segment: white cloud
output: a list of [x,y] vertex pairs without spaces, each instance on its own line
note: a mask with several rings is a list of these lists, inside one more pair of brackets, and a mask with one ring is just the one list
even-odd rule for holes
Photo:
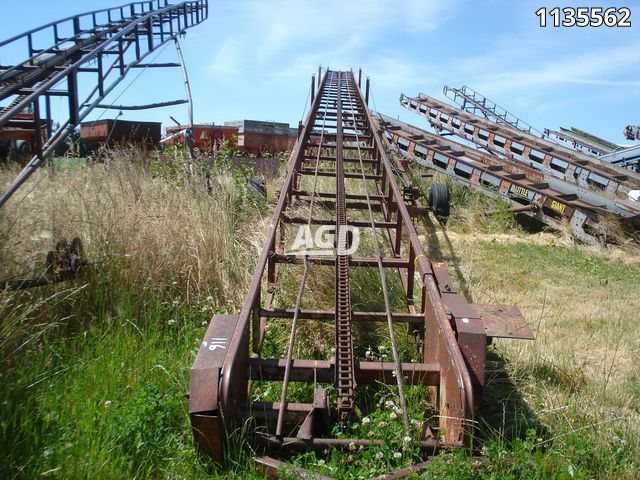
[[403,59],[401,55],[397,54],[388,54],[386,55],[376,55],[365,67],[365,73],[371,77],[373,84],[382,88],[395,88],[400,94],[400,89],[415,87],[421,88],[425,88],[430,84],[440,81],[434,73],[438,71],[431,66],[411,59]]
[[539,60],[526,62],[527,66],[517,70],[483,73],[478,74],[472,79],[474,87],[483,92],[522,91],[533,88],[540,89],[556,86],[560,84],[574,84],[621,87],[640,87],[640,81],[624,79],[640,65],[640,45],[630,44],[614,49],[608,48],[575,55],[570,53],[565,53],[555,60],[546,62]]
[[[570,115],[587,116],[585,97],[601,103],[603,109],[629,110],[640,96],[640,41],[626,30],[580,29],[539,29],[531,6],[505,0],[488,1],[489,5],[468,0],[365,0],[354,2],[339,0],[243,0],[222,2],[220,15],[211,14],[216,26],[207,32],[208,50],[213,52],[207,73],[228,92],[234,91],[257,109],[293,117],[298,114],[298,105],[307,93],[310,77],[320,65],[338,70],[362,67],[365,74],[370,76],[377,107],[389,114],[402,113],[397,101],[399,93],[415,94],[421,92],[442,98],[442,86],[467,84],[532,122],[543,122],[543,114],[551,114],[561,122]],[[238,102],[228,102],[234,117],[238,116]],[[285,113],[284,106],[290,97],[293,113]],[[217,97],[217,107],[228,101]]]
[[237,38],[229,38],[222,43],[218,48],[209,67],[209,71],[217,75],[234,74],[238,73],[240,70],[243,50],[243,46]]
[[283,65],[272,73],[272,77],[277,78],[294,78],[307,77],[316,71],[320,64],[324,68],[328,66],[332,69],[342,69],[357,68],[353,63],[354,52],[364,46],[360,37],[354,35],[349,37],[342,43],[333,48],[312,50],[302,53],[296,55],[292,55],[288,61],[282,62]]
[[325,0],[321,2],[310,0],[254,0],[239,4],[234,14],[243,19],[230,33],[236,38],[242,38],[242,53],[264,64],[286,51],[303,51],[323,46],[327,49],[347,43],[355,48],[361,44],[384,39],[385,35],[407,32],[414,35],[436,29],[452,15],[458,0],[402,0],[393,2],[388,0],[366,0],[355,2],[347,2],[343,0]]

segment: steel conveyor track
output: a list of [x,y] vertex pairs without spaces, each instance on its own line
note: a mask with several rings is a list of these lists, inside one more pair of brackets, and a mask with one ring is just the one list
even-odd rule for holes
[[[432,264],[423,250],[396,177],[397,167],[389,159],[360,86],[352,71],[327,71],[321,81],[295,145],[262,252],[243,307],[238,315],[217,315],[213,317],[191,371],[190,412],[195,439],[203,452],[218,458],[225,453],[226,432],[250,420],[255,429],[247,434],[256,447],[270,452],[380,445],[378,439],[333,437],[332,423],[342,423],[366,412],[356,393],[372,384],[393,384],[406,430],[411,415],[404,391],[411,386],[431,387],[431,400],[438,413],[417,442],[426,455],[439,446],[464,446],[469,439],[466,423],[473,418],[483,390],[486,344],[494,336],[506,336],[504,328],[525,323],[516,308],[471,305],[452,288],[445,264]],[[303,323],[334,322],[334,338],[325,339],[335,350],[325,358],[295,357]],[[387,335],[392,361],[374,361],[362,356],[363,342],[353,325],[362,323]],[[381,296],[377,307],[352,303],[353,286],[364,274],[363,268],[375,272]],[[282,359],[262,355],[273,322],[287,322],[289,335]],[[333,241],[296,250],[290,243],[304,229],[326,229],[333,234]],[[330,268],[335,284],[332,309],[327,309],[327,301],[317,294],[317,279]],[[397,342],[400,326],[408,329],[419,353],[416,359],[404,359]],[[280,392],[277,402],[254,399],[254,383],[275,382]],[[314,385],[307,399],[293,398],[289,387],[291,382],[304,382]],[[404,307],[400,309],[391,294],[391,281],[400,283]],[[412,206],[412,214],[426,214]],[[503,312],[497,324],[494,313]]]

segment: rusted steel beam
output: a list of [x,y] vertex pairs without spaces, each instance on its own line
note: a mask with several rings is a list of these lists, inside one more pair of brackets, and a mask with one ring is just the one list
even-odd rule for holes
[[[282,220],[283,223],[300,224],[307,224],[308,220],[301,217],[292,217],[284,216]],[[353,226],[360,228],[367,228],[371,227],[370,223],[366,221],[354,220],[349,220],[348,225]],[[312,218],[310,223],[313,225],[334,225],[334,221],[332,220]],[[375,227],[380,228],[394,228],[397,224],[397,222],[375,222]]]
[[[303,256],[296,254],[274,254],[272,257],[273,261],[278,263],[295,264],[303,264],[304,262]],[[376,258],[356,257],[350,258],[350,265],[360,267],[374,267],[378,265],[378,261]],[[405,259],[391,258],[384,258],[382,261],[384,267],[391,268],[409,268],[409,261]],[[328,255],[326,256],[308,256],[308,263],[320,265],[334,265],[334,257]]]
[[480,316],[464,298],[458,293],[454,289],[449,276],[447,265],[442,263],[432,263],[432,267],[443,302],[451,319],[455,326],[458,344],[468,369],[475,390],[478,394],[476,407],[478,407],[481,393],[484,385],[487,337]]
[[[365,209],[370,208],[375,212],[381,212],[385,208],[395,209],[396,205],[395,202],[387,202],[386,204],[382,204],[378,203],[370,204],[365,201],[347,201],[346,204],[347,209],[352,210],[361,210]],[[336,203],[335,200],[324,199],[322,200],[316,200],[316,204],[323,207],[328,208],[335,208]]]
[[[300,318],[312,320],[335,320],[335,312],[331,311],[313,310],[300,310]],[[352,319],[358,321],[382,321],[386,320],[386,312],[370,312],[354,311],[352,314]],[[419,314],[392,312],[393,322],[414,323],[418,324],[423,322],[423,316]],[[292,318],[294,313],[293,309],[260,309],[260,316],[274,318]]]
[[[410,244],[415,256],[414,263],[422,281],[422,309],[425,315],[425,328],[427,333],[423,349],[424,360],[440,363],[441,369],[441,380],[439,389],[440,426],[445,433],[445,441],[449,443],[464,442],[467,438],[465,432],[465,421],[473,418],[475,401],[472,381],[463,356],[448,318],[447,312],[436,284],[431,266],[421,246],[407,208],[402,200],[402,194],[394,180],[394,170],[387,156],[378,133],[374,128],[373,132],[376,154],[382,159],[383,173],[389,181],[389,188],[398,202],[398,210],[401,216],[403,226],[408,235]],[[367,118],[370,124],[374,124],[371,112],[366,110]],[[357,91],[363,102],[362,93]]]
[[[229,350],[232,354],[228,361],[222,366],[220,387],[221,397],[220,406],[225,412],[225,417],[230,425],[234,425],[237,420],[237,412],[239,406],[246,403],[247,397],[247,383],[246,372],[248,357],[244,354],[244,345],[248,341],[249,323],[254,311],[260,308],[260,287],[263,273],[269,261],[275,255],[276,235],[281,217],[286,205],[289,204],[295,186],[296,170],[301,161],[305,150],[305,146],[313,127],[311,120],[318,110],[322,96],[318,94],[313,102],[291,155],[289,166],[282,191],[275,209],[272,222],[267,233],[265,244],[257,264],[255,273],[252,279],[247,297],[239,316],[239,323],[230,341]],[[326,73],[319,90],[320,92],[328,79]]]
[[[302,169],[299,173],[306,175],[314,175],[330,177],[336,177],[337,173],[333,171],[327,171],[325,170],[317,172],[309,169]],[[361,179],[362,175],[358,173],[346,172],[342,172],[342,178],[346,178]],[[368,180],[378,180],[382,178],[380,175],[372,174],[365,174],[364,177]]]
[[[335,448],[361,447],[365,448],[382,447],[386,445],[385,440],[369,439],[347,438],[315,438],[308,440],[301,439],[294,437],[286,437],[279,439],[273,436],[263,435],[257,435],[256,439],[258,443],[263,445],[274,451],[284,449],[296,451],[321,450],[332,447]],[[444,445],[433,439],[429,439],[411,444],[426,452],[431,453],[437,448]],[[459,447],[464,446],[460,443],[452,443],[449,447]]]
[[[325,192],[317,192],[313,193],[302,190],[294,190],[292,194],[302,197],[306,197],[313,196],[321,198],[331,198],[335,197],[335,193]],[[361,194],[345,194],[345,198],[348,200],[366,200],[368,196]],[[382,195],[370,195],[369,198],[373,200],[383,201],[387,202],[390,201],[389,197]]]
[[[326,162],[335,162],[335,156],[321,156],[319,161]],[[362,159],[365,164],[373,165],[378,164],[378,160],[372,159]],[[358,163],[360,162],[356,159],[347,158],[342,160],[346,163]],[[305,155],[304,160],[307,161],[311,160],[315,161],[316,157],[306,156]]]
[[[335,361],[307,360],[295,359],[293,363],[291,377],[292,381],[332,383],[335,372]],[[357,384],[366,384],[379,383],[395,384],[395,365],[391,362],[376,362],[356,360],[354,364],[354,376]],[[437,386],[439,379],[439,368],[438,364],[413,363],[403,362],[402,367],[402,373],[407,383],[414,385],[420,385]],[[249,360],[249,376],[251,380],[262,380],[277,381],[283,378],[286,362],[282,359],[274,359],[254,358]]]

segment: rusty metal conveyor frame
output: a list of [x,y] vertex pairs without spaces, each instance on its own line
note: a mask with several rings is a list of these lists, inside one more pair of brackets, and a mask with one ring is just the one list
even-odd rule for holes
[[[482,395],[487,341],[494,336],[530,338],[530,332],[518,335],[504,332],[525,322],[515,307],[471,305],[453,289],[445,265],[431,263],[420,243],[408,206],[396,181],[397,167],[390,162],[368,106],[369,80],[364,95],[361,90],[361,71],[356,82],[354,72],[327,71],[316,87],[312,81],[312,104],[290,158],[288,169],[245,302],[239,315],[214,315],[192,368],[190,391],[190,415],[196,441],[203,452],[218,458],[224,454],[226,433],[242,426],[247,419],[263,427],[249,434],[254,444],[270,452],[378,445],[381,440],[330,437],[330,423],[355,417],[354,390],[363,384],[382,383],[396,385],[406,427],[408,418],[404,387],[408,384],[430,386],[438,416],[434,429],[426,428],[418,444],[427,455],[438,447],[466,446],[469,426]],[[335,357],[319,360],[292,358],[299,323],[310,319],[335,322]],[[327,225],[333,225],[338,247],[330,255],[284,253],[283,238],[287,227]],[[355,358],[352,323],[365,321],[386,323],[393,355],[391,363]],[[350,302],[350,280],[358,267],[378,270],[385,311],[357,311]],[[308,275],[318,265],[335,267],[335,310],[314,310],[307,307],[313,300],[308,294],[302,307]],[[291,327],[285,358],[263,358],[260,353],[268,323],[272,318],[289,319]],[[294,308],[274,308],[279,271],[292,263],[303,266],[296,292]],[[395,336],[395,326],[404,323],[421,342],[419,362],[401,362]],[[248,394],[253,380],[282,382],[280,402],[252,402]],[[366,258],[347,251],[350,245],[349,226],[365,229],[371,237],[374,255]],[[406,311],[393,311],[389,297],[387,273],[398,271],[406,302]],[[313,402],[293,403],[288,400],[288,384],[294,380],[314,384]],[[319,177],[335,178],[335,192],[318,191]],[[334,213],[333,220],[318,218],[320,204]],[[337,398],[331,400],[322,384],[334,384]],[[310,190],[301,189],[303,176],[312,181]],[[307,216],[292,216],[302,207],[309,211]]]

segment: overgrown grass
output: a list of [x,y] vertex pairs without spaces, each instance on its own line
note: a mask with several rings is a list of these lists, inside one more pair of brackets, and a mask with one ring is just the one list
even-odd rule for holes
[[167,476],[187,478],[236,475],[244,479],[253,470],[241,450],[222,465],[214,465],[197,457],[190,432],[186,401],[189,369],[212,313],[237,310],[245,293],[241,287],[250,279],[266,213],[265,202],[245,188],[244,178],[223,167],[212,174],[213,192],[207,195],[203,177],[186,175],[167,158],[144,167],[134,158],[113,159],[81,169],[60,171],[50,178],[45,170],[37,172],[31,185],[38,187],[19,204],[22,190],[2,212],[1,270],[8,276],[26,270],[40,271],[45,254],[59,236],[81,236],[87,257],[107,257],[107,261],[76,281],[23,292],[2,292],[0,342],[2,365],[0,372],[0,477],[5,478],[32,478],[42,476],[65,478],[152,478]]
[[[267,204],[247,190],[244,175],[222,163],[212,174],[213,193],[207,195],[203,177],[184,175],[179,158],[142,165],[137,155],[128,152],[125,159],[109,158],[103,163],[61,171],[51,178],[45,170],[36,173],[33,192],[18,205],[22,192],[0,212],[0,265],[7,276],[37,270],[59,236],[82,236],[88,257],[106,257],[108,261],[76,281],[27,291],[0,293],[0,477],[5,478],[229,478],[258,477],[251,461],[253,453],[237,431],[231,435],[227,459],[216,465],[197,456],[191,435],[186,400],[189,370],[212,313],[239,312],[270,217]],[[418,231],[432,259],[447,262],[456,287],[474,302],[519,305],[537,338],[535,342],[497,341],[490,347],[485,398],[474,434],[475,453],[442,452],[420,477],[508,479],[527,478],[637,478],[640,467],[640,373],[638,366],[640,328],[635,320],[640,280],[640,256],[636,250],[576,245],[561,234],[525,232],[507,211],[488,219],[478,214],[487,207],[501,208],[477,195],[454,186],[452,218],[445,227],[430,219],[418,222]],[[385,439],[386,446],[370,450],[330,451],[301,455],[293,463],[338,478],[366,478],[420,461],[413,439],[430,414],[428,393],[419,388],[408,388],[414,428],[405,440],[393,386],[379,386],[358,395],[358,408],[370,413],[334,432],[337,436]],[[296,357],[325,358],[331,355],[333,325],[306,322],[297,347]],[[352,279],[352,299],[362,309],[381,310],[378,276],[361,273]],[[359,357],[389,359],[388,339],[369,325],[356,326]],[[315,269],[309,287],[314,300],[331,305],[332,270]],[[273,323],[263,354],[281,355],[288,332],[288,322]],[[253,400],[278,399],[279,383],[255,384]],[[404,359],[416,356],[411,337],[397,329]],[[301,270],[282,270],[282,285],[295,285]],[[389,276],[393,302],[400,302],[398,278]],[[310,390],[292,386],[293,398],[309,400]],[[283,291],[278,306],[286,306],[295,292]]]
[[506,229],[501,232],[469,232],[451,225],[431,235],[433,256],[448,262],[459,291],[468,291],[474,302],[514,304],[520,307],[536,337],[536,342],[496,341],[490,350],[485,396],[477,435],[484,446],[480,461],[453,453],[437,459],[433,479],[441,474],[448,478],[636,478],[640,469],[640,399],[634,386],[640,376],[636,355],[640,348],[640,328],[634,319],[640,287],[640,258],[638,246],[627,245],[624,251],[616,247],[590,247],[574,243],[561,234],[541,233],[530,235],[518,229]]

